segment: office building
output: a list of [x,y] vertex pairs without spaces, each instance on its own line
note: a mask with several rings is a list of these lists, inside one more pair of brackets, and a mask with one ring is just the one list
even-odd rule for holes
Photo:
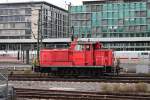
[[79,37],[84,38],[91,38],[91,40],[97,41],[101,41],[104,45],[105,48],[112,48],[119,51],[121,50],[130,51],[135,51],[150,50],[150,0],[99,0],[95,1],[83,1],[83,5],[77,6],[70,6],[69,10],[71,18],[70,17],[71,23],[70,28],[72,32]]
[[[50,43],[51,42],[55,42],[55,38],[56,39],[59,38],[68,38],[69,34],[68,33],[68,11],[56,6],[43,1],[41,2],[29,2],[9,3],[1,3],[0,6],[0,50],[17,50],[36,49],[36,47],[38,35],[41,42],[42,40],[43,45],[46,45]],[[50,40],[53,39],[54,39],[54,40]]]

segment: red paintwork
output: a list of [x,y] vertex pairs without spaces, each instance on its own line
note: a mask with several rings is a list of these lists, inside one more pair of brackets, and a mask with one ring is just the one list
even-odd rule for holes
[[[40,66],[43,67],[60,66],[78,66],[109,66],[113,66],[114,59],[113,50],[107,49],[102,49],[102,44],[101,44],[98,42],[94,43],[90,42],[86,42],[82,43],[79,45],[77,41],[77,39],[75,39],[71,44],[71,46],[67,49],[42,49],[40,52]],[[83,49],[77,49],[77,47],[81,47]]]

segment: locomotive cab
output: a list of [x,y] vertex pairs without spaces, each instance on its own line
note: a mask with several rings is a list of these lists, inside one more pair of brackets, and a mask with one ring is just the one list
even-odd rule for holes
[[80,42],[82,41],[76,43],[74,48],[73,51],[73,61],[75,65],[86,66],[95,66],[95,62],[94,57],[95,56],[94,53],[95,50],[99,50],[102,46],[100,43],[96,42],[88,42],[90,41],[86,42]]

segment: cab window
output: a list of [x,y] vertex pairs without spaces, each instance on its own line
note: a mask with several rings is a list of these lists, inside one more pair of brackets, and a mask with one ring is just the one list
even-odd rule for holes
[[75,50],[79,51],[84,50],[84,45],[76,45]]
[[85,49],[88,50],[90,50],[90,45],[86,45]]

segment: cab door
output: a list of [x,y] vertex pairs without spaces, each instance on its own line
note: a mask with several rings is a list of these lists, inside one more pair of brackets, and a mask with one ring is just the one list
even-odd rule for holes
[[86,44],[85,47],[85,65],[88,66],[92,66],[93,64],[93,48],[92,44]]
[[75,49],[73,52],[73,58],[72,56],[73,60],[73,65],[76,66],[85,66],[85,54],[84,45],[77,45],[76,44]]

